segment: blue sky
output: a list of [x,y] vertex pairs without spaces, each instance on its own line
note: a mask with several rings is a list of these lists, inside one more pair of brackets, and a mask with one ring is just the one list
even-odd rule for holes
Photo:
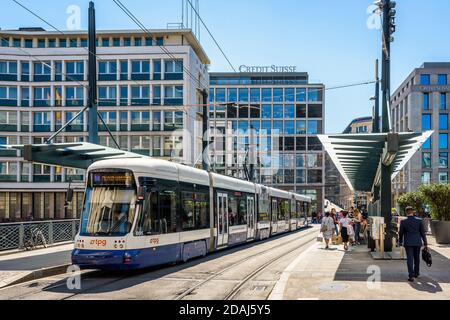
[[[201,15],[235,67],[242,65],[296,65],[300,71],[309,72],[311,81],[324,83],[327,87],[331,87],[367,81],[374,77],[374,59],[381,57],[380,32],[367,28],[367,8],[374,2],[370,0],[347,0],[343,1],[315,0],[200,0]],[[450,23],[447,16],[450,11],[450,0],[397,0],[397,30],[392,48],[392,85],[394,90],[413,69],[426,61],[450,61],[450,55]],[[356,117],[370,115],[372,107],[369,100],[375,88],[371,85],[346,89],[326,91],[326,133],[342,132],[349,122]],[[165,28],[167,23],[181,22],[181,0],[121,0],[148,28]],[[86,29],[88,0],[19,0],[24,4],[61,29],[66,29],[66,10],[69,5],[79,5],[82,10],[82,28]],[[97,0],[97,29],[138,28],[111,0]],[[23,26],[40,26],[51,29],[10,0],[2,0],[2,19],[0,25],[1,29],[11,29]],[[211,71],[231,71],[229,66],[206,32],[202,30],[201,41],[212,62]]]

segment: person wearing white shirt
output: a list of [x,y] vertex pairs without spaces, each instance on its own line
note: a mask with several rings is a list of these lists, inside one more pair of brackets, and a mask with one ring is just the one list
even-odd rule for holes
[[342,240],[344,245],[344,250],[347,251],[348,249],[348,244],[349,238],[348,231],[347,229],[351,222],[351,219],[348,218],[348,213],[347,211],[343,211],[342,213],[342,217],[339,221],[341,233]]

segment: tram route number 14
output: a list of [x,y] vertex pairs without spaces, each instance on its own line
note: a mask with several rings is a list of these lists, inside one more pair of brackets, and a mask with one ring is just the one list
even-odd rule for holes
[[179,315],[183,315],[190,316],[194,315],[199,316],[204,316],[208,318],[212,317],[213,313],[215,312],[225,316],[230,315],[235,315],[248,317],[253,316],[266,316],[271,314],[270,305],[224,305],[223,310],[217,309],[213,307],[209,307],[191,306],[188,304],[185,306],[181,307],[179,311]]

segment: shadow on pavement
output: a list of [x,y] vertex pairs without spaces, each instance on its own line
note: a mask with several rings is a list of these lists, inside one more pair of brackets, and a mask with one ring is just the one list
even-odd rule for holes
[[[369,277],[373,275],[373,269],[367,269],[370,267],[379,267],[381,272],[381,282],[407,282],[408,277],[406,260],[373,260],[368,250],[363,250],[359,249],[352,252],[347,252],[344,256],[335,275],[334,281],[367,281]],[[427,267],[423,261],[421,263],[421,272],[422,276],[413,283],[410,283],[411,287],[419,291],[424,291],[434,293],[443,291],[439,283],[450,283],[450,260],[436,251],[430,250],[433,258],[433,264],[431,268]]]

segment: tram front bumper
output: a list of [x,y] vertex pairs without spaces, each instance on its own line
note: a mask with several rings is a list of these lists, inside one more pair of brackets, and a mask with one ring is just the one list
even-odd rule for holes
[[139,254],[139,250],[111,250],[107,251],[91,250],[76,249],[72,251],[71,260],[72,258],[72,264],[79,266],[82,269],[108,269],[113,270],[130,269],[134,269],[140,266],[138,262],[137,264],[136,258]]

